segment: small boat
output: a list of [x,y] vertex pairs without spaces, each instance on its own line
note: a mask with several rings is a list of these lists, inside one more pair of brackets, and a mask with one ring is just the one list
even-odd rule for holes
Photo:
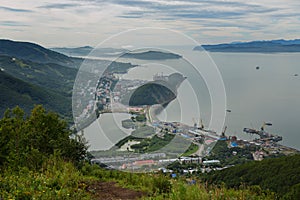
[[258,66],[256,66],[256,70],[260,69],[260,67]]

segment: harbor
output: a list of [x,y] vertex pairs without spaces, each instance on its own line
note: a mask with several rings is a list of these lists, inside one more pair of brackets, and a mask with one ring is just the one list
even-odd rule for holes
[[[227,132],[227,126],[224,126],[223,132],[217,132],[206,127],[200,117],[198,123],[192,117],[193,125],[189,125],[182,122],[174,121],[173,122],[160,120],[157,116],[166,109],[161,104],[147,105],[138,105],[134,106],[124,103],[124,99],[133,91],[149,82],[150,81],[120,79],[114,74],[107,73],[107,75],[101,78],[95,91],[95,98],[94,102],[90,102],[88,109],[95,109],[99,117],[108,113],[127,113],[131,115],[130,119],[122,121],[123,128],[131,128],[134,130],[130,136],[134,137],[130,139],[117,149],[112,148],[108,151],[117,151],[117,154],[102,154],[98,152],[93,152],[95,157],[93,162],[106,164],[112,168],[137,170],[147,168],[153,168],[162,167],[169,163],[177,161],[181,163],[200,163],[210,156],[214,146],[220,141],[225,142],[228,148],[232,150],[234,156],[239,149],[251,149],[251,160],[262,160],[269,157],[275,157],[299,153],[298,150],[279,144],[283,139],[281,135],[273,134],[265,130],[267,126],[272,126],[272,124],[264,122],[260,129],[248,128],[243,128],[239,134]],[[182,148],[183,151],[165,152],[164,145],[168,146],[168,142],[171,142],[173,138],[180,138],[181,143],[189,145],[181,147],[173,146],[172,149],[178,149]],[[159,142],[166,140],[168,141],[151,153],[152,145],[151,141]],[[161,74],[155,74],[152,80],[159,81],[164,81],[168,80],[168,76]],[[240,139],[238,135],[243,132],[250,135],[253,139],[250,140]],[[193,151],[188,155],[184,155],[190,145],[194,145]],[[226,112],[231,113],[231,109],[227,109]],[[146,131],[142,131],[142,127],[146,127]],[[147,155],[141,157],[140,153]],[[216,160],[216,164],[222,161]],[[160,148],[164,150],[160,153]],[[144,140],[149,142],[145,144]],[[93,113],[91,111],[85,113]],[[123,140],[127,138],[119,138]]]
[[[161,109],[161,105],[154,105],[152,106],[131,107],[126,110],[134,111],[134,116],[143,115],[147,116],[145,122],[137,122],[136,126],[141,126],[141,123],[154,129],[153,133],[146,136],[144,138],[150,140],[155,137],[163,139],[170,136],[176,136],[197,146],[196,150],[189,155],[183,156],[178,154],[177,157],[171,156],[168,152],[158,151],[139,154],[139,150],[135,146],[141,143],[140,139],[136,140],[133,138],[124,143],[120,148],[124,155],[106,156],[95,157],[91,162],[98,163],[103,163],[110,167],[125,170],[149,170],[163,167],[174,162],[185,163],[192,163],[202,165],[212,164],[215,165],[222,165],[221,160],[208,160],[205,158],[209,156],[215,144],[219,141],[225,142],[229,149],[233,149],[233,153],[239,149],[251,149],[252,159],[260,161],[269,157],[276,157],[284,155],[290,155],[299,153],[299,151],[295,149],[281,145],[279,142],[283,139],[282,137],[265,131],[266,122],[260,130],[245,128],[243,131],[247,134],[253,134],[259,137],[252,140],[245,140],[237,138],[237,136],[226,133],[227,127],[226,125],[221,133],[216,133],[215,131],[206,129],[204,125],[200,122],[191,126],[178,122],[166,122],[158,120],[155,116],[156,111]],[[222,166],[227,168],[229,166]],[[218,167],[218,169],[224,169],[219,167]]]

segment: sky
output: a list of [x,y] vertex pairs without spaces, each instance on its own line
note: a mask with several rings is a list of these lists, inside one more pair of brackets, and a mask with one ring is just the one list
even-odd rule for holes
[[172,29],[178,31],[191,37],[202,44],[211,44],[241,41],[284,39],[293,39],[300,38],[300,0],[294,0],[179,0],[64,0],[1,0],[0,9],[0,38],[7,39],[35,42],[47,47],[73,47],[89,45],[95,46],[107,38],[124,30],[145,27],[156,27]]

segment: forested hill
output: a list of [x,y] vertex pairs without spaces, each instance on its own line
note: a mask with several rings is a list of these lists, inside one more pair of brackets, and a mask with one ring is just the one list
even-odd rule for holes
[[180,85],[185,79],[185,78],[182,74],[176,73],[172,73],[174,74],[169,75],[167,79],[168,80],[156,80],[145,84],[132,91],[132,92],[126,95],[123,100],[123,103],[127,105],[133,106],[148,105],[160,104],[165,106],[177,97],[177,90]]
[[21,80],[12,76],[1,70],[0,73],[0,92],[1,90],[0,97],[0,111],[1,117],[7,108],[12,108],[18,105],[24,109],[27,113],[33,108],[35,104],[43,104],[46,108],[57,112],[64,113],[71,113],[71,108],[70,99],[54,91],[48,90]]
[[237,188],[242,185],[251,186],[257,185],[266,190],[270,190],[277,193],[281,197],[285,199],[300,199],[300,155],[295,155],[293,156],[286,156],[278,158],[266,159],[262,161],[250,162],[245,164],[239,165],[220,171],[214,173],[208,176],[207,181],[217,184],[225,183],[226,186],[231,187]]
[[70,120],[72,115],[71,104],[72,89],[77,72],[77,69],[67,67],[52,63],[46,64],[23,60],[15,57],[3,56],[0,55],[0,68],[2,72],[0,79],[2,89],[1,94],[0,116],[3,116],[3,111],[18,105],[23,107],[26,112],[33,108],[34,104],[43,104],[48,109],[59,113]]
[[77,72],[77,69],[67,67],[56,64],[51,63],[47,64],[38,63],[17,58],[13,57],[3,56],[0,55],[0,65],[1,69],[12,76],[27,82],[47,89],[51,89],[55,90],[60,93],[66,93],[70,95]]
[[[26,112],[33,108],[34,104],[43,104],[48,110],[52,110],[67,118],[68,122],[72,122],[72,114],[71,103],[72,91],[78,70],[83,59],[70,57],[65,55],[48,49],[33,43],[12,41],[10,40],[0,40],[0,69],[2,72],[0,79],[2,88],[1,93],[0,117],[3,116],[3,111],[18,105],[23,107]],[[135,66],[129,63],[125,63],[113,62],[111,65],[112,70],[123,72]],[[104,60],[90,60],[93,65],[100,66],[108,62]]]
[[48,110],[52,110],[59,113],[63,116],[70,122],[72,117],[71,101],[72,91],[78,68],[82,60],[66,56],[33,43],[15,41],[0,39],[0,66],[1,74],[0,78],[1,90],[0,102],[1,100],[0,111],[0,116],[3,116],[3,112],[8,108],[14,107],[20,105],[27,113],[33,108],[34,104],[43,104]]
[[56,52],[33,43],[27,42],[21,42],[17,41],[7,40],[0,39],[0,55],[4,55],[8,56],[39,63],[53,63],[68,66],[78,67],[78,62],[77,64],[76,59],[74,59],[63,54]]

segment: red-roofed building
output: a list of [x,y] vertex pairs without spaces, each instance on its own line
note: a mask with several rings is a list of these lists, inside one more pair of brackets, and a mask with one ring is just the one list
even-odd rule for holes
[[133,164],[133,165],[138,166],[144,166],[149,165],[147,166],[151,165],[155,165],[155,164],[154,160],[142,160],[138,161],[135,161]]

